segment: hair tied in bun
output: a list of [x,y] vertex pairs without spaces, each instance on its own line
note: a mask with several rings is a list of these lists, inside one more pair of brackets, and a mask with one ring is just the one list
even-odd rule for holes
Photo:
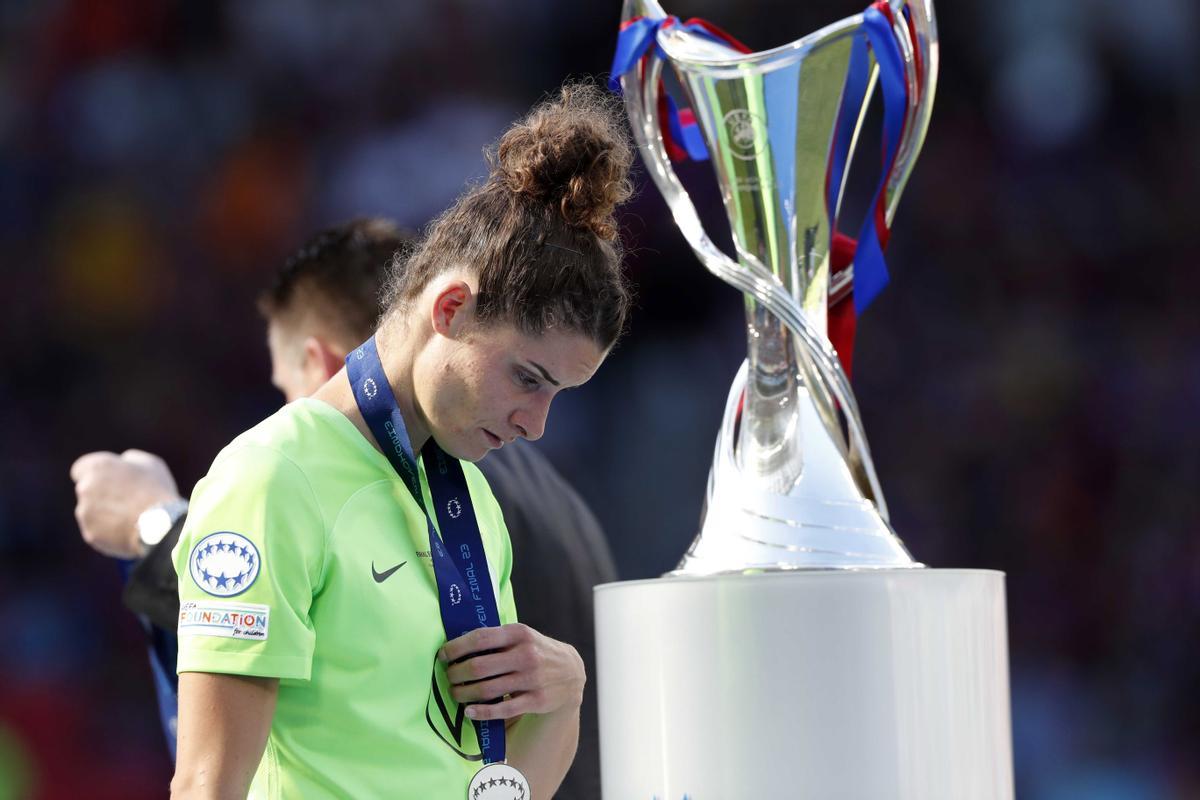
[[587,336],[604,349],[610,349],[622,332],[630,305],[630,290],[621,268],[622,248],[614,215],[615,207],[633,193],[628,173],[634,159],[618,97],[589,84],[569,84],[509,128],[487,153],[491,171],[487,180],[471,188],[434,221],[390,289],[391,300],[385,322],[404,316],[433,277],[451,268],[472,270],[478,282],[475,316],[480,321],[510,324],[526,334],[539,335],[550,329],[571,331]]
[[603,239],[610,240],[616,238],[617,228],[613,214],[615,207],[631,195],[633,189],[627,176],[634,156],[623,127],[623,118],[613,112],[618,99],[591,84],[568,84],[557,98],[540,104],[523,120],[515,124],[503,135],[491,157],[492,173],[490,180],[501,183],[510,191],[531,201],[554,207],[570,226],[586,229]]

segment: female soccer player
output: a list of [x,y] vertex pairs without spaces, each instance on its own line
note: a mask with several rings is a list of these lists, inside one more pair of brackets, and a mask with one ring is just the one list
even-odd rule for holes
[[509,584],[512,556],[499,508],[473,461],[517,438],[539,439],[554,395],[585,383],[598,369],[623,327],[629,301],[612,212],[628,195],[631,154],[613,107],[593,88],[573,86],[508,130],[492,155],[492,174],[438,218],[391,288],[391,303],[374,337],[347,357],[347,366],[313,396],[287,406],[226,446],[193,493],[188,521],[174,556],[180,584],[179,747],[173,798],[467,797],[516,796],[521,772],[535,798],[551,798],[576,748],[584,670],[574,649],[517,623]]

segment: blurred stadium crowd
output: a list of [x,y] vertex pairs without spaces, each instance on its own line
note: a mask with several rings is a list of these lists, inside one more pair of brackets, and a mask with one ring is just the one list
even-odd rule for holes
[[[194,3],[159,0],[0,2],[0,239],[6,300],[0,322],[0,798],[162,798],[171,770],[158,728],[139,627],[120,605],[118,569],[78,540],[68,465],[85,450],[139,447],[164,455],[187,491],[222,444],[278,407],[253,297],[291,248],[318,227],[363,214],[383,214],[418,228],[482,170],[481,147],[566,76],[606,73],[620,4],[466,0],[322,3],[317,0]],[[1194,0],[1011,0],[1007,4],[949,3],[939,7],[943,65],[930,135],[897,218],[889,260],[894,283],[861,321],[854,382],[896,528],[917,559],[933,566],[988,567],[1008,572],[1015,766],[1019,798],[1200,798],[1200,435],[1200,263],[1195,187],[1200,184],[1200,11]],[[623,218],[639,300],[629,335],[588,388],[559,399],[542,448],[599,513],[624,578],[652,577],[672,567],[695,531],[719,410],[745,347],[740,299],[692,258],[653,186],[646,185]],[[708,1],[667,4],[670,12],[708,17],[760,50],[859,10],[853,2]],[[707,165],[682,168],[714,227],[725,225]]]

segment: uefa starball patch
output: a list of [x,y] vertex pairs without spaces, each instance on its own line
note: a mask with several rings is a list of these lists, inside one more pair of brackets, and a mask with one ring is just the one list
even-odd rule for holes
[[261,561],[258,550],[250,540],[238,533],[224,531],[207,535],[194,545],[189,556],[189,568],[191,576],[196,585],[208,594],[219,597],[231,597],[243,593],[253,584],[259,573]]

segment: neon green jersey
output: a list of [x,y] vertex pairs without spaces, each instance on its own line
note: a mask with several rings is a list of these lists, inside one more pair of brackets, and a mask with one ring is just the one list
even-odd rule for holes
[[[289,405],[235,440],[219,454],[207,476],[195,487],[185,528],[173,554],[181,593],[178,670],[278,677],[281,684],[267,747],[252,786],[250,798],[464,798],[472,775],[482,764],[473,726],[450,696],[445,668],[435,657],[445,640],[424,515],[391,466],[340,411],[309,398]],[[501,512],[481,472],[464,462],[503,624],[517,621],[510,583],[511,551]],[[421,463],[421,480],[427,507],[433,508]]]

